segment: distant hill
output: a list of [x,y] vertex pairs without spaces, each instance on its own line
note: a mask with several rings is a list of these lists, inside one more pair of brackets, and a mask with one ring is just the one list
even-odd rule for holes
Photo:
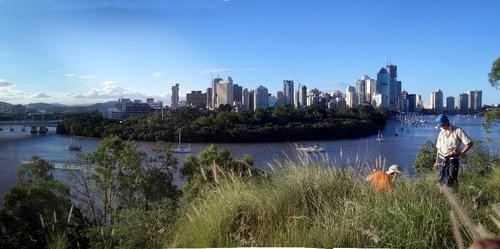
[[114,108],[116,103],[118,103],[118,101],[107,101],[109,102],[98,103],[91,105],[87,106],[83,106],[83,108],[90,110],[97,110],[101,111],[106,110],[110,108]]
[[47,111],[54,110],[59,110],[63,109],[68,108],[68,106],[56,103],[52,104],[44,103],[31,103],[25,106],[28,107],[26,108],[32,109],[49,110]]
[[4,102],[0,102],[0,110],[6,109],[10,109],[12,105],[13,104],[11,104]]

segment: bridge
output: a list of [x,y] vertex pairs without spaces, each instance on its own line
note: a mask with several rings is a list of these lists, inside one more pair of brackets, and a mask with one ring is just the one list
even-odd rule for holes
[[56,126],[64,121],[62,120],[48,120],[44,121],[26,120],[21,120],[17,121],[0,121],[0,126],[18,126],[37,127],[58,127]]

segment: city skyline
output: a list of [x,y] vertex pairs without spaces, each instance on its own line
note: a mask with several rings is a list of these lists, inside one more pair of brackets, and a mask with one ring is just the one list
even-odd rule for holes
[[[283,80],[294,80],[295,90],[299,84],[329,92],[340,90],[344,92],[347,86],[356,86],[356,81],[364,75],[376,80],[379,68],[390,61],[399,66],[398,78],[403,80],[403,90],[422,95],[424,103],[428,103],[430,93],[438,88],[443,91],[445,97],[454,96],[456,106],[460,94],[475,89],[483,90],[483,104],[498,104],[500,100],[499,92],[488,85],[487,76],[494,58],[500,54],[500,49],[496,42],[500,35],[492,32],[500,4],[494,1],[485,1],[480,5],[452,2],[435,3],[428,9],[430,2],[402,3],[387,1],[382,4],[369,2],[343,3],[320,2],[317,6],[310,6],[306,2],[284,5],[280,2],[246,1],[151,1],[136,3],[89,1],[82,2],[44,1],[5,1],[0,1],[0,27],[4,32],[5,39],[0,40],[0,100],[15,104],[37,102],[71,104],[88,104],[116,99],[121,95],[145,100],[149,96],[170,103],[170,88],[177,82],[181,84],[179,95],[182,99],[192,90],[204,90],[211,85],[211,78],[231,76],[235,83],[253,90],[262,84],[273,94],[283,89]],[[372,14],[378,18],[369,23],[348,16],[360,11]],[[386,28],[391,39],[380,41],[377,34]],[[427,19],[416,24],[412,19],[424,14]],[[464,17],[453,20],[451,13]],[[391,15],[380,15],[385,10]],[[28,14],[30,19],[20,18]]]

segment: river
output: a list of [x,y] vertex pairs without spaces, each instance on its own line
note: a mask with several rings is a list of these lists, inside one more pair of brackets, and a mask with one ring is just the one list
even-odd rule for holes
[[[254,158],[255,165],[259,168],[268,169],[268,163],[276,159],[281,159],[286,155],[295,155],[295,145],[314,145],[321,144],[325,146],[328,157],[332,160],[340,161],[342,156],[343,161],[347,158],[353,159],[357,156],[371,164],[381,155],[387,160],[387,164],[397,163],[410,175],[414,174],[412,166],[418,152],[419,147],[427,140],[436,140],[439,130],[434,127],[433,116],[424,116],[429,125],[406,128],[396,137],[395,132],[397,123],[390,119],[386,127],[382,132],[384,137],[384,142],[376,142],[376,135],[368,137],[356,139],[325,141],[312,141],[292,143],[262,143],[216,144],[220,148],[226,148],[236,157],[248,154]],[[77,159],[77,153],[66,150],[66,146],[70,143],[70,137],[56,134],[54,128],[50,129],[47,135],[31,135],[28,128],[25,132],[21,132],[21,127],[14,127],[15,131],[11,132],[8,127],[3,127],[3,131],[0,131],[0,203],[8,189],[15,184],[17,172],[23,160],[29,160],[34,154],[49,161],[61,163],[74,163]],[[500,134],[498,130],[487,134],[481,126],[484,119],[471,117],[451,116],[449,120],[465,130],[474,141],[482,141],[482,146],[489,148],[500,148]],[[95,151],[100,139],[92,138],[74,137],[74,142],[82,146],[82,153]],[[204,143],[191,144],[192,153],[197,155],[210,144]],[[55,174],[58,179],[64,180],[66,172],[57,168]],[[146,151],[150,150],[151,142],[138,142],[139,146]],[[181,166],[188,154],[176,154]],[[182,180],[176,177],[176,184],[182,184]]]

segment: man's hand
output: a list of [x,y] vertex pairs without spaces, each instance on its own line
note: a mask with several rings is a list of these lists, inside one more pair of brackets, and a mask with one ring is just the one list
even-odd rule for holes
[[439,167],[439,163],[437,162],[435,162],[434,166],[433,164],[433,168],[436,172],[437,171]]

